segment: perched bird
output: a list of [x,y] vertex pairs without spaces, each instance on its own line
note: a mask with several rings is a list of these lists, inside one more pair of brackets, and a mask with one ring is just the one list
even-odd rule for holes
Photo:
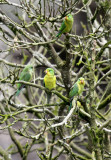
[[59,30],[58,35],[57,33],[56,37],[59,37],[63,34],[61,33],[66,33],[70,32],[71,28],[72,30],[73,22],[73,16],[70,14],[68,14],[63,21]]
[[[20,74],[19,80],[26,81],[27,82],[31,81],[33,73],[33,66],[31,65],[27,65]],[[17,85],[18,91],[17,89],[16,96],[18,96],[19,95],[21,90],[25,85],[21,83],[18,83]]]
[[71,98],[71,100],[69,110],[71,109],[72,105],[72,101],[74,97],[74,96],[78,96],[79,95],[80,96],[83,91],[85,85],[85,81],[83,77],[80,77],[77,82],[73,85],[69,93],[69,98]]
[[[44,78],[44,84],[45,88],[49,89],[46,91],[47,95],[47,103],[49,104],[51,98],[51,94],[53,93],[49,92],[53,89],[55,89],[56,85],[56,76],[54,74],[54,70],[51,68],[47,68],[45,71],[46,74]],[[48,90],[49,90],[49,91],[48,92]]]

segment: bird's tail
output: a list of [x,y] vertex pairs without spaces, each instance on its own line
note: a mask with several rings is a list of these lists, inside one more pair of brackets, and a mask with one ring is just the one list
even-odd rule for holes
[[72,106],[72,101],[71,99],[69,107],[69,112],[71,110]]
[[52,93],[50,92],[48,92],[47,95],[47,104],[51,103],[50,102]]
[[19,96],[21,90],[18,89],[15,95],[15,96]]
[[20,92],[24,87],[26,85],[21,85],[19,89],[17,91],[15,95],[15,96],[19,96]]
[[62,32],[60,30],[56,36],[58,38],[61,36]]
[[70,111],[72,107],[73,104],[72,103],[74,96],[73,96],[70,101],[69,110]]
[[77,111],[77,107],[76,103],[77,101],[77,97],[72,97],[74,98],[71,98],[69,109],[69,112],[73,106],[74,109],[75,107],[74,111],[76,112]]

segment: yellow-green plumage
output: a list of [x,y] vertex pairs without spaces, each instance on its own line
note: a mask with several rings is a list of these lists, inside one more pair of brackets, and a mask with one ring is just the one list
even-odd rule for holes
[[50,90],[51,90],[55,88],[56,86],[56,76],[52,76],[47,75],[44,77],[45,87]]
[[72,28],[73,24],[73,16],[70,14],[68,14],[65,18],[61,25],[61,26],[57,35],[56,36],[56,37],[60,37],[61,35],[61,34],[65,33],[69,33]]
[[[47,95],[47,103],[49,104],[51,96],[51,91],[50,93],[51,90],[56,88],[56,76],[54,74],[54,70],[51,68],[47,68],[45,71],[46,74],[44,78],[44,82],[45,88],[49,89],[46,91]],[[49,91],[48,92],[48,90],[49,90]]]

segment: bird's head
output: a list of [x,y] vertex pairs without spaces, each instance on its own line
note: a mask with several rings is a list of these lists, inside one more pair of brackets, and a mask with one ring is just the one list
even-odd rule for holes
[[32,70],[33,68],[33,66],[29,64],[29,66],[28,64],[25,68],[25,70]]
[[27,69],[32,70],[33,70],[33,66],[32,65],[28,65],[27,68]]
[[66,21],[73,21],[73,16],[70,14],[68,14],[65,18]]
[[54,70],[51,68],[47,68],[44,72],[49,76],[53,75],[51,76],[53,76],[54,74]]
[[27,68],[30,74],[33,74],[33,66],[32,65],[28,65],[28,68]]
[[80,77],[78,81],[79,81],[79,84],[84,86],[85,85],[85,81],[83,77]]
[[22,71],[26,72],[30,72],[28,73],[33,74],[33,66],[29,64],[24,68],[25,69]]

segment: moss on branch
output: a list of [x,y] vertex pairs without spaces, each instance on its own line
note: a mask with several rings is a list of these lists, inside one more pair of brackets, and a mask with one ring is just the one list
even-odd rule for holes
[[109,95],[101,102],[97,108],[97,109],[101,109],[107,106],[111,101],[111,94]]

